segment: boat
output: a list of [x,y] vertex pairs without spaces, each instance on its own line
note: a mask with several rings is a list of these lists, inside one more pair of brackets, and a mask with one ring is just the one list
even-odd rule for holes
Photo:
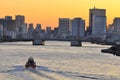
[[32,57],[28,58],[28,60],[25,65],[25,68],[31,68],[35,69],[36,67],[36,63]]

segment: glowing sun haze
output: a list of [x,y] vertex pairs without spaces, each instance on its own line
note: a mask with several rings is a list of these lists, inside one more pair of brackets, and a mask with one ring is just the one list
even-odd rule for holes
[[59,16],[61,18],[67,17],[68,18],[80,17],[86,20],[86,26],[88,26],[89,14],[89,9],[94,7],[95,5],[97,9],[98,8],[101,8],[106,9],[107,20],[107,24],[111,24],[114,17],[119,17],[120,15],[120,0],[0,0],[0,16],[1,18],[7,15],[9,15],[13,16],[14,19],[15,15],[24,15],[27,23],[31,23],[31,22],[35,24],[37,23],[41,23],[44,28],[47,26],[57,27],[58,25],[58,20]]

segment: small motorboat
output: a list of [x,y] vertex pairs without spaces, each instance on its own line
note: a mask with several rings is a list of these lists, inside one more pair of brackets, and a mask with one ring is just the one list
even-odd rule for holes
[[36,63],[32,57],[28,58],[28,60],[25,65],[25,68],[36,68]]

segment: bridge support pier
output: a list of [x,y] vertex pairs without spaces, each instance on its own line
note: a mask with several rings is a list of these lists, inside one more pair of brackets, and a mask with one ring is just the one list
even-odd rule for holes
[[45,41],[43,40],[38,39],[37,41],[36,39],[32,41],[33,43],[33,45],[45,45]]
[[81,40],[71,40],[71,46],[77,46],[82,47],[82,45]]

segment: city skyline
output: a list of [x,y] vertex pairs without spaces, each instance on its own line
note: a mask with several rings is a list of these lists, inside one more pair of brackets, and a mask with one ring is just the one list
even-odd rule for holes
[[47,26],[57,27],[58,25],[58,18],[71,18],[71,19],[75,17],[80,17],[84,19],[85,19],[86,25],[87,27],[89,24],[89,9],[94,8],[94,5],[96,8],[105,9],[106,9],[107,23],[107,25],[112,23],[114,18],[115,17],[119,17],[120,12],[117,10],[119,10],[119,6],[118,8],[120,1],[118,0],[111,0],[107,1],[103,0],[85,0],[53,0],[28,0],[30,1],[26,0],[3,0],[5,1],[0,0],[1,1],[0,5],[1,5],[0,11],[1,9],[0,17],[5,17],[3,16],[9,15],[15,18],[14,15],[21,14],[19,15],[24,15],[26,18],[26,22],[29,23],[34,23],[34,25],[38,23],[43,24],[41,25],[45,28]]

